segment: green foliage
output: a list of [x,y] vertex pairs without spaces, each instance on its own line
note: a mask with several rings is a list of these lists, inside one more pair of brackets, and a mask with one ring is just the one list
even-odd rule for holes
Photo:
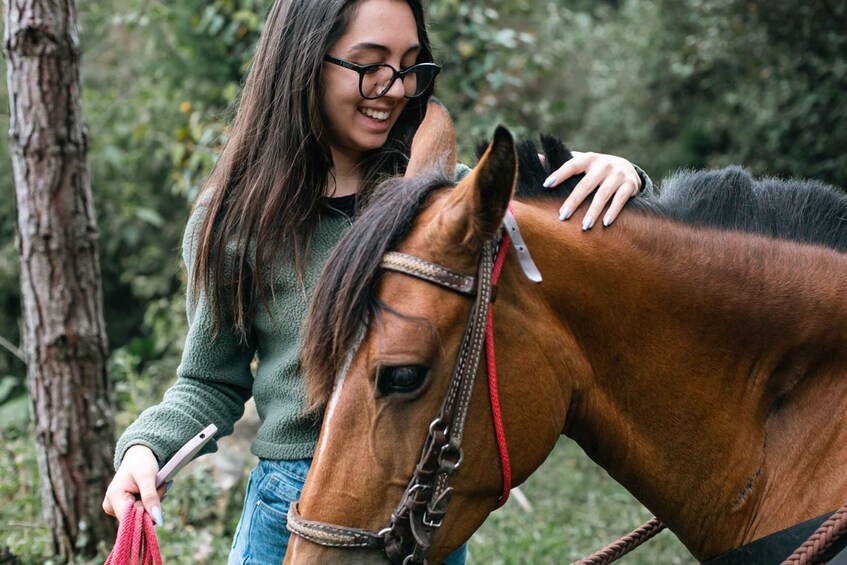
[[[585,125],[601,146],[626,154],[649,148],[650,154],[635,157],[652,170],[669,171],[681,166],[700,167],[742,163],[760,174],[815,177],[844,187],[847,179],[835,163],[844,160],[837,150],[846,120],[842,104],[824,108],[824,104],[845,86],[843,74],[828,72],[847,64],[846,30],[835,31],[824,1],[790,12],[791,33],[785,33],[788,11],[779,14],[779,3],[740,2],[681,2],[636,0],[625,3],[614,19],[599,23],[594,37],[608,46],[609,55],[599,58],[613,71],[592,105]],[[620,24],[639,30],[639,34],[623,34]],[[821,42],[814,39],[822,32],[827,39]]]
[[[7,342],[15,345],[21,342],[18,320],[20,316],[20,294],[19,261],[15,241],[16,214],[12,166],[8,151],[8,139],[4,134],[0,139],[0,192],[10,196],[0,199],[0,336]],[[7,400],[17,402],[24,390],[23,381],[26,366],[16,355],[4,347],[0,347],[0,375],[8,381],[15,380],[15,391],[8,391],[5,398],[0,398],[0,406]],[[0,105],[6,109],[9,104],[6,81],[0,81]],[[0,114],[0,131],[9,131],[9,117],[6,111]],[[5,63],[0,60],[0,69],[5,70]]]
[[0,518],[0,549],[7,548],[14,554],[20,556],[23,563],[43,563],[50,558],[49,537],[47,530],[40,518],[41,506],[40,491],[34,445],[28,436],[18,437],[0,429]]
[[30,421],[30,417],[29,398],[22,386],[19,379],[13,375],[0,378],[0,430],[6,430],[10,432],[20,431],[26,429]]
[[738,162],[764,175],[814,177],[841,187],[847,186],[847,157],[842,149],[847,143],[847,105],[842,101],[847,82],[847,5],[830,0],[799,5],[792,1],[634,0],[596,3],[529,0],[466,2],[442,0],[429,3],[438,56],[445,68],[439,94],[456,115],[463,156],[467,160],[474,138],[489,135],[497,123],[504,123],[520,134],[544,132],[561,134],[574,148],[620,154],[638,163],[657,179],[681,167],[714,167]]
[[[165,526],[156,530],[164,563],[205,564],[217,564],[225,562],[240,512],[240,501],[243,497],[243,490],[236,489],[229,497],[224,496],[216,482],[209,467],[201,464],[180,474],[178,485],[169,492],[162,505],[166,519]],[[21,436],[10,435],[0,430],[0,524],[0,553],[5,547],[25,565],[53,565],[47,529],[40,519],[41,501],[35,450],[29,435]],[[113,540],[101,540],[98,555],[89,559],[77,558],[74,563],[80,565],[102,565],[110,550]],[[230,499],[238,499],[239,505],[229,504]]]

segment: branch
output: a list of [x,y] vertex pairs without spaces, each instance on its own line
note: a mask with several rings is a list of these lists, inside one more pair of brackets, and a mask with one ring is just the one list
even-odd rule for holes
[[24,353],[17,347],[12,343],[0,336],[0,346],[6,349],[13,354],[18,358],[25,364],[27,363]]

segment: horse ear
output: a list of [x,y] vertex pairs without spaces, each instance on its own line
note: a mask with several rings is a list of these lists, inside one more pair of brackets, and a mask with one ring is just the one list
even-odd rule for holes
[[415,134],[412,143],[409,162],[404,176],[409,177],[418,175],[427,170],[440,167],[451,176],[456,166],[456,140],[455,131],[452,120],[446,108],[436,98],[430,98],[427,107],[426,115]]
[[512,134],[504,127],[498,126],[494,134],[493,140],[475,167],[453,190],[444,208],[439,222],[444,233],[449,233],[453,242],[474,248],[480,248],[484,242],[497,234],[513,194],[517,172],[517,158]]

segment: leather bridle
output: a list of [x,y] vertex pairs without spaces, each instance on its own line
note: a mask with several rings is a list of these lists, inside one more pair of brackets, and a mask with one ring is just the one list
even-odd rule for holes
[[496,292],[492,276],[496,248],[511,240],[522,268],[529,279],[540,283],[541,277],[529,254],[510,210],[504,220],[505,236],[487,241],[483,247],[476,277],[464,275],[417,257],[397,252],[389,252],[384,255],[381,265],[383,269],[399,272],[475,298],[462,340],[450,382],[438,415],[430,424],[419,461],[400,502],[391,515],[387,527],[377,532],[307,520],[300,515],[297,501],[292,504],[288,513],[288,528],[290,532],[316,544],[339,548],[364,548],[384,551],[390,563],[423,564],[433,536],[442,523],[454,489],[450,485],[451,477],[463,461],[462,440],[471,398],[482,355],[488,313]]

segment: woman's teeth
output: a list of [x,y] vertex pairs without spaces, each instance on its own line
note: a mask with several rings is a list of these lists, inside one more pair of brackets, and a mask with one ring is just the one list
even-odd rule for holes
[[369,117],[378,121],[384,121],[388,119],[390,115],[390,112],[383,112],[377,111],[367,108],[363,109],[359,109],[361,113]]

